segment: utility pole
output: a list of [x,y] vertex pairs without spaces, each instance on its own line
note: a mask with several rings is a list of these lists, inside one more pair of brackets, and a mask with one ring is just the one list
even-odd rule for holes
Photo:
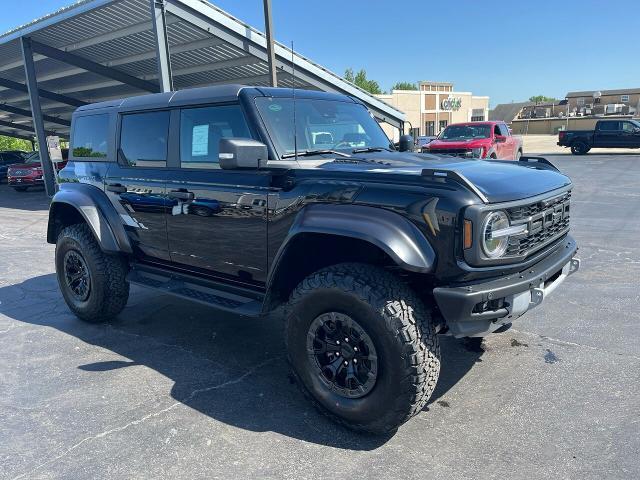
[[263,0],[264,6],[265,27],[267,40],[267,51],[269,71],[270,81],[271,86],[277,87],[277,80],[275,59],[274,42],[273,30],[272,15],[271,0]]

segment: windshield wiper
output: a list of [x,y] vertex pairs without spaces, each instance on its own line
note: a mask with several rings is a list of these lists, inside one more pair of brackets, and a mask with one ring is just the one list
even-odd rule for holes
[[352,154],[365,153],[375,152],[388,151],[392,151],[391,149],[384,147],[367,147],[363,148],[360,148],[352,150]]
[[282,159],[295,157],[298,156],[309,156],[325,154],[332,154],[337,155],[343,157],[351,157],[348,154],[334,150],[328,149],[319,149],[317,150],[304,150],[292,153],[283,154],[281,157]]

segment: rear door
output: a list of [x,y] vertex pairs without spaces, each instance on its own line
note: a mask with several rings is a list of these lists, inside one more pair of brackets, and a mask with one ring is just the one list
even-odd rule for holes
[[167,166],[170,114],[168,110],[120,114],[118,133],[117,161],[111,165],[106,175],[105,188],[107,194],[119,213],[137,256],[143,258],[169,260],[166,224],[166,214],[168,207],[166,192]]
[[267,172],[255,170],[222,170],[219,165],[218,151],[220,138],[253,138],[239,103],[185,108],[173,111],[174,120],[180,127],[174,131],[176,149],[172,149],[170,157],[171,167],[167,184],[167,191],[170,207],[167,214],[168,238],[172,261],[225,279],[251,285],[265,283],[267,274],[267,234],[268,194],[270,190],[271,175]]
[[599,147],[619,147],[621,142],[621,138],[620,121],[602,121],[597,123],[594,139],[594,146]]

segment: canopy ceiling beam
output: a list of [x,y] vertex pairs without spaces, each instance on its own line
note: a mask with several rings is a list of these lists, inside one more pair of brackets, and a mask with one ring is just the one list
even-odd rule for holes
[[[32,118],[32,112],[28,110],[13,106],[5,104],[0,104],[0,111],[3,111],[26,117]],[[45,121],[62,125],[67,126],[71,126],[71,121],[52,116],[43,114],[42,117]]]
[[[42,89],[39,89],[38,92],[41,97],[61,103],[78,107],[86,105],[86,102],[62,95],[57,93]],[[10,89],[26,93],[29,93],[27,85],[4,78],[0,78],[0,86]]]
[[57,60],[117,81],[148,92],[157,93],[161,90],[157,84],[138,78],[113,68],[108,67],[70,52],[66,52],[33,40],[31,40],[33,51]]

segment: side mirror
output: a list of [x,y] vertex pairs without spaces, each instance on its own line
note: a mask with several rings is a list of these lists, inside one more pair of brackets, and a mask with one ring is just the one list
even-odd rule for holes
[[414,140],[412,135],[402,135],[399,140],[399,151],[403,152],[408,151],[413,151],[414,145]]
[[496,135],[495,138],[495,142],[498,143],[505,143],[506,141],[506,137],[501,135]]
[[238,169],[242,168],[251,169],[256,169],[267,166],[268,152],[266,145],[258,141],[247,138],[222,138],[219,142],[219,164],[222,169]]

